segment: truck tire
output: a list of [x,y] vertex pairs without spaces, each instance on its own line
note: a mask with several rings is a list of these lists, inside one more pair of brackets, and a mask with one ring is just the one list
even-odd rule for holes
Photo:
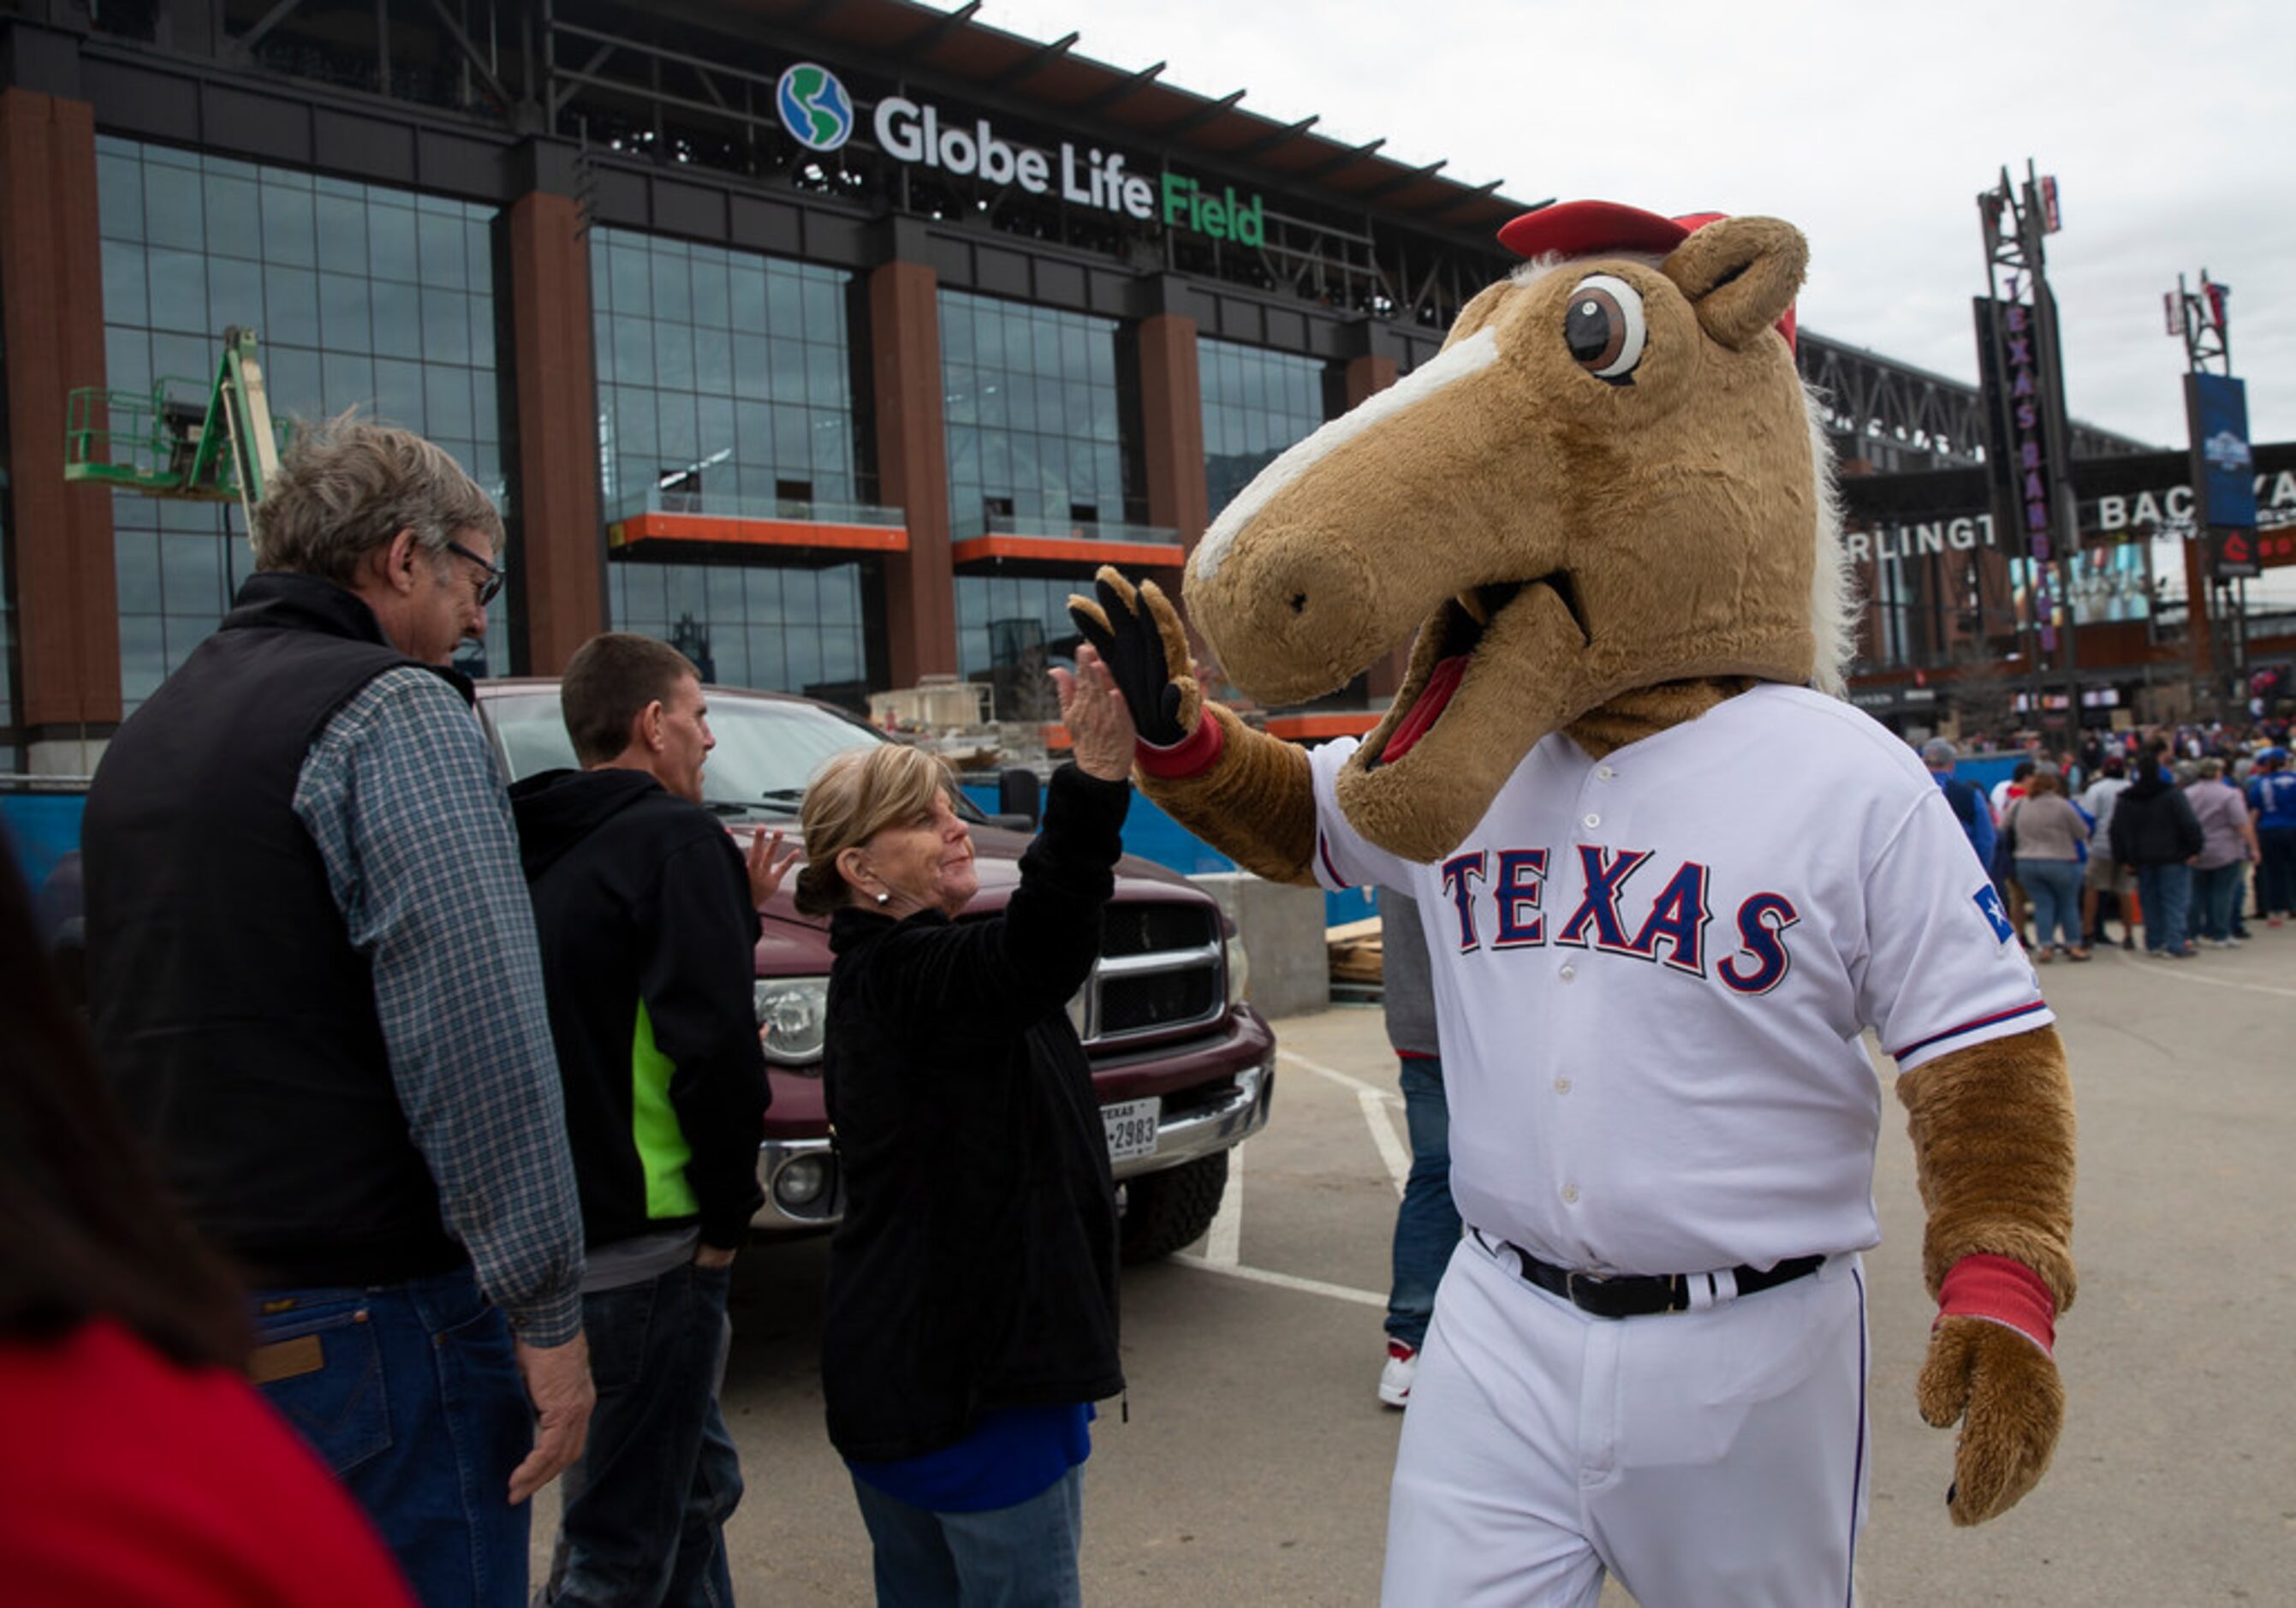
[[1228,1153],[1221,1151],[1168,1170],[1135,1177],[1124,1185],[1126,1202],[1120,1223],[1120,1259],[1128,1266],[1167,1258],[1204,1235],[1221,1205],[1228,1172]]

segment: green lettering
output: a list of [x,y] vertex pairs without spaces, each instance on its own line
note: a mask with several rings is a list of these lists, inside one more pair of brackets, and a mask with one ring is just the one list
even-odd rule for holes
[[1183,213],[1188,209],[1191,193],[1195,188],[1193,182],[1183,176],[1168,171],[1161,176],[1162,220],[1168,227],[1180,225]]
[[1206,199],[1201,205],[1201,228],[1203,233],[1215,240],[1228,238],[1226,206],[1219,200]]
[[1263,197],[1254,193],[1248,204],[1239,204],[1234,201],[1231,192],[1231,211],[1234,238],[1241,243],[1256,249],[1265,245],[1264,211]]

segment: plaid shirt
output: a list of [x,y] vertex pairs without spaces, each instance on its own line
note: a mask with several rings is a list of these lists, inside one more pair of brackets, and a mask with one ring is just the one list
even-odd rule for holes
[[353,945],[371,960],[376,1005],[401,1107],[439,1188],[445,1225],[470,1251],[479,1284],[529,1344],[559,1345],[578,1333],[584,1240],[531,910],[507,802],[476,719],[450,687],[430,672],[401,668],[377,677],[332,719],[300,769],[292,808],[316,841]]

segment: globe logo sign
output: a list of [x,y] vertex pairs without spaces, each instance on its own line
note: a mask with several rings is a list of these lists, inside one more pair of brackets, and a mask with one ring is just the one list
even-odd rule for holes
[[852,101],[845,87],[833,73],[816,64],[803,62],[789,67],[780,78],[775,95],[779,119],[791,135],[808,149],[824,154],[844,146],[852,134],[855,118]]

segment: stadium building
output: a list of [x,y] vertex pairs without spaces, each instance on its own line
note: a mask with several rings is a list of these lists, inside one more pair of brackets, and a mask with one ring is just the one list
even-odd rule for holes
[[[1069,645],[1063,597],[1104,560],[1169,582],[1215,511],[1281,449],[1426,360],[1465,299],[1509,268],[1496,228],[1536,203],[1322,135],[1315,115],[1287,121],[1075,53],[1076,37],[1040,43],[902,0],[33,0],[0,8],[0,338],[6,411],[1,769],[85,775],[109,735],[220,618],[250,562],[238,507],[123,491],[67,465],[168,441],[168,400],[204,391],[230,326],[257,329],[273,409],[308,421],[359,407],[439,441],[497,496],[509,519],[511,583],[473,670],[546,674],[608,625],[671,640],[720,683],[806,692],[860,709],[868,693],[946,677],[982,685],[1001,718],[1048,715],[1039,668]],[[1972,457],[1973,392],[1805,331],[1800,360],[1837,404],[1830,423],[1849,466],[1891,485]],[[1952,612],[1964,643],[2013,630],[2009,558],[1976,542],[1960,579],[1890,570],[1869,538],[1867,571],[1882,598],[1866,666],[1887,677],[1908,654],[1958,651],[1904,624]],[[1292,711],[1278,726],[1298,735],[1357,726],[1400,669],[1390,659],[1321,711]],[[2091,451],[2135,446],[2084,431]]]

